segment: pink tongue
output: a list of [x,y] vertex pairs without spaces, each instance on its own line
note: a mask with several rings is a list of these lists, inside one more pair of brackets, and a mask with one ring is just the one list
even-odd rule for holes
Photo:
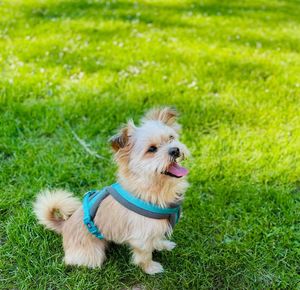
[[188,170],[185,168],[180,166],[176,163],[175,162],[168,168],[168,172],[178,177],[180,177],[184,176],[188,174]]

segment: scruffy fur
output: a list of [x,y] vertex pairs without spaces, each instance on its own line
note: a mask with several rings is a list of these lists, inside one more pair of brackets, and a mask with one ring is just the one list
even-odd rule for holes
[[[94,219],[95,223],[104,235],[105,239],[101,240],[90,234],[83,223],[83,213],[81,202],[66,191],[57,190],[52,192],[46,191],[40,193],[34,204],[34,211],[40,223],[62,235],[65,254],[64,260],[66,264],[92,267],[101,267],[105,259],[105,249],[109,241],[128,244],[132,248],[133,258],[133,263],[141,267],[146,273],[151,274],[162,272],[163,268],[161,264],[152,260],[152,251],[157,250],[172,250],[176,244],[165,238],[171,234],[172,230],[168,221],[148,218],[129,210],[117,202],[113,197],[109,196],[101,203]],[[189,154],[188,149],[178,140],[180,127],[176,121],[177,114],[175,110],[168,108],[162,108],[149,111],[142,120],[140,126],[136,127],[131,120],[122,128],[118,134],[110,139],[111,144],[115,154],[115,160],[118,165],[118,181],[125,190],[146,201],[165,207],[182,199],[188,185],[185,177],[176,178],[163,174],[170,165],[172,161],[168,152],[169,148],[176,147],[180,149],[179,161]],[[149,146],[157,146],[157,152],[148,152]]]

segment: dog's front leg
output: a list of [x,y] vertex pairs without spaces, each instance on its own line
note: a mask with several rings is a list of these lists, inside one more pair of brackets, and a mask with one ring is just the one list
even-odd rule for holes
[[143,269],[145,273],[152,275],[158,273],[160,273],[164,271],[162,265],[159,263],[152,260],[152,252],[154,249],[153,245],[149,243],[145,243],[144,241],[135,241],[130,243],[132,248],[133,254],[133,263],[139,266]]
[[159,251],[165,250],[170,251],[176,247],[176,243],[168,240],[162,239],[161,240],[157,240],[154,244],[154,249],[158,250]]

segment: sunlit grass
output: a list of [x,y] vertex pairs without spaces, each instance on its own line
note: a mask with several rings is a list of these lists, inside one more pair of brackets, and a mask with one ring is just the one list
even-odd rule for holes
[[[256,289],[281,288],[295,289],[299,287],[300,231],[300,181],[300,55],[300,1],[294,1],[107,1],[55,0],[51,1],[3,1],[0,6],[0,160],[1,164],[0,185],[0,289],[122,289],[139,285],[151,289]],[[191,150],[193,156],[187,163],[191,171],[189,179],[191,184],[184,205],[184,216],[175,230],[173,238],[178,245],[172,253],[156,253],[154,257],[164,265],[166,273],[151,278],[130,264],[130,255],[126,247],[113,246],[103,269],[91,270],[63,266],[61,238],[37,225],[30,204],[40,189],[58,187],[69,189],[79,196],[91,188],[100,188],[113,182],[115,170],[107,140],[121,123],[132,117],[136,122],[147,108],[165,104],[175,105],[181,113],[180,120],[183,126],[183,140]],[[107,159],[98,159],[88,154],[75,139],[72,131],[89,144],[91,149]]]

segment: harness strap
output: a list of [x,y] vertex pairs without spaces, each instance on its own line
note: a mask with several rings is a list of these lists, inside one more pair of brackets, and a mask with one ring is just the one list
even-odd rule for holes
[[102,189],[104,190],[99,191],[93,190],[86,193],[83,200],[83,210],[84,214],[83,221],[87,228],[89,232],[96,236],[96,237],[100,239],[104,239],[104,237],[101,233],[98,228],[94,223],[94,221],[93,221],[97,211],[100,204],[108,195],[107,188]]
[[94,190],[86,193],[83,200],[84,220],[83,218],[84,223],[89,231],[99,239],[104,239],[104,237],[101,233],[97,226],[93,222],[94,218],[101,203],[108,195],[110,195],[123,206],[136,213],[149,218],[158,219],[168,219],[173,229],[179,219],[180,215],[180,204],[172,204],[170,207],[166,208],[159,207],[150,203],[148,203],[132,195],[123,189],[120,184],[116,183],[99,191]]

